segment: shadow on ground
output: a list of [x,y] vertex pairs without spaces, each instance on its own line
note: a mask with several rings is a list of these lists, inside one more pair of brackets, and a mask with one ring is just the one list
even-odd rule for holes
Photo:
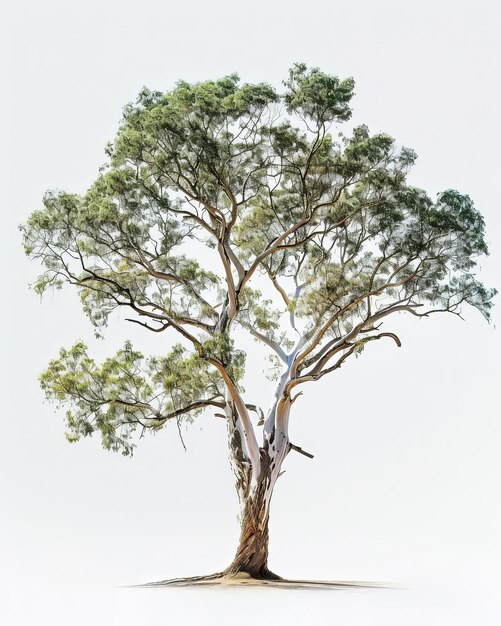
[[291,589],[354,589],[377,588],[395,588],[394,584],[364,581],[328,581],[277,579],[257,579],[245,574],[241,574],[229,576],[222,574],[214,574],[207,576],[202,576],[164,580],[138,585],[133,585],[130,587],[141,588],[189,587],[203,586],[204,587],[223,587],[227,588],[242,587],[251,587],[260,588],[267,587]]

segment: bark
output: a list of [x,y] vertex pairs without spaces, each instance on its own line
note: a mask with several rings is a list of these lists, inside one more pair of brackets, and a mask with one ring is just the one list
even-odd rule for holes
[[239,544],[233,561],[226,571],[226,575],[235,575],[243,573],[257,579],[277,579],[281,578],[269,570],[268,565],[269,521],[269,507],[275,481],[274,462],[266,450],[261,449],[261,470],[258,483],[253,485],[244,495],[243,501],[241,501],[241,530]]
[[264,447],[260,448],[260,469],[257,481],[253,475],[251,465],[243,451],[241,436],[238,426],[238,416],[233,411],[228,421],[229,427],[229,435],[230,457],[236,480],[236,487],[240,503],[240,522],[241,528],[239,544],[233,562],[225,571],[226,576],[234,576],[244,573],[255,579],[281,579],[268,569],[269,523],[270,503],[274,487],[280,472],[281,463],[288,450],[284,454],[282,449],[278,450],[277,446],[273,444],[274,437],[271,438],[271,445],[267,442]]
[[226,570],[227,575],[235,575],[243,573],[257,579],[275,579],[280,578],[268,569],[269,513],[267,505],[261,496],[247,500],[241,520],[241,531],[239,545],[232,563]]

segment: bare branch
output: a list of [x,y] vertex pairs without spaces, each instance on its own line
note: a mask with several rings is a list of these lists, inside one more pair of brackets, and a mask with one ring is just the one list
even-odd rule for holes
[[307,452],[300,447],[291,443],[289,443],[289,448],[301,454],[302,455],[311,459],[315,458],[313,454]]
[[170,325],[170,323],[168,322],[162,325],[158,328],[154,328],[147,324],[147,323],[132,319],[133,318],[125,318],[125,321],[127,321],[141,325],[141,326],[146,328],[149,330],[157,333],[162,332],[167,329]]
[[251,325],[239,318],[237,318],[237,322],[244,328],[254,337],[272,349],[283,362],[286,363],[288,362],[287,356],[285,352],[280,345],[270,338],[258,331]]

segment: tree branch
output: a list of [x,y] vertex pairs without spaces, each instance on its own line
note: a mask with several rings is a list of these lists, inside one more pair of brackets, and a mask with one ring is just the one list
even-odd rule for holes
[[228,392],[235,407],[239,421],[242,427],[245,439],[245,442],[249,458],[252,464],[253,476],[257,480],[260,470],[260,452],[259,447],[248,411],[247,407],[240,394],[235,383],[229,375],[223,365],[215,359],[209,357],[208,361],[213,364],[220,373],[226,386]]
[[280,345],[273,340],[269,338],[265,335],[258,331],[249,324],[247,324],[244,320],[237,318],[236,321],[251,334],[251,335],[271,348],[284,363],[288,362],[287,356],[285,352]]
[[307,452],[300,447],[293,444],[289,442],[289,448],[311,459],[315,458],[313,454]]

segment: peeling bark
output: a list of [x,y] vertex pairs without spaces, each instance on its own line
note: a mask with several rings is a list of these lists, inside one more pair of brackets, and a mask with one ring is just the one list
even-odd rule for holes
[[257,579],[280,579],[277,575],[270,571],[268,567],[269,521],[269,506],[276,478],[274,478],[275,473],[272,469],[274,463],[271,457],[265,450],[261,448],[261,470],[258,483],[246,491],[241,502],[241,530],[239,544],[232,564],[225,570],[225,574],[232,575],[243,573]]
[[266,441],[264,447],[260,448],[260,469],[257,481],[253,475],[251,464],[245,453],[238,425],[238,417],[233,410],[228,418],[228,427],[230,458],[235,478],[237,492],[240,504],[240,524],[241,528],[239,543],[233,562],[225,571],[224,575],[233,576],[240,574],[248,574],[251,578],[274,580],[281,578],[269,570],[268,563],[269,525],[270,503],[275,484],[279,476],[282,463],[290,448],[288,442],[282,432],[279,445],[275,440],[274,431]]
[[264,426],[262,447],[257,447],[258,459],[255,459],[255,450],[249,450],[247,431],[253,425],[243,420],[237,403],[233,402],[233,398],[228,394],[225,410],[227,419],[230,460],[235,478],[235,483],[240,505],[240,522],[241,528],[239,544],[233,562],[222,574],[230,577],[242,574],[258,579],[277,580],[281,578],[269,570],[268,565],[269,526],[270,502],[276,482],[280,475],[282,464],[291,448],[288,433],[288,422],[291,403],[288,395],[284,394],[284,390],[290,379],[290,365],[278,383]]
[[227,417],[228,441],[230,456],[230,462],[235,478],[235,485],[241,507],[249,491],[252,478],[252,464],[246,450],[244,434],[239,419],[238,414],[233,404],[227,403],[225,410]]

